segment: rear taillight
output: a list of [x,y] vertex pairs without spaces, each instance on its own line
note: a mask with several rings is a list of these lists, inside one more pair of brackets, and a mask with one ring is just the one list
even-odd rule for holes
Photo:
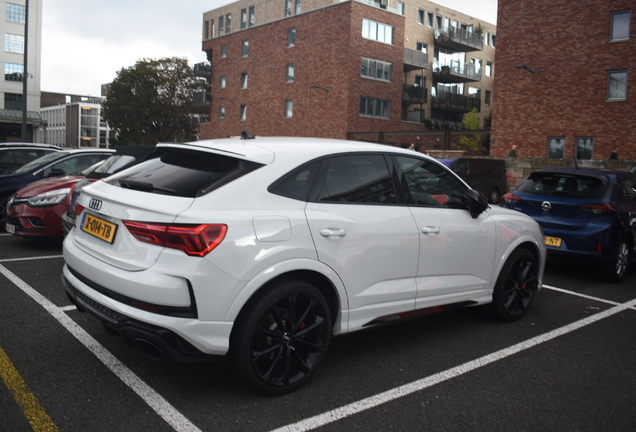
[[512,204],[517,203],[521,201],[521,198],[511,193],[506,193],[501,197],[501,201],[508,204]]
[[122,221],[133,236],[139,241],[180,250],[191,256],[198,256],[202,257],[214,249],[224,238],[227,231],[227,226],[223,224],[179,225],[160,224],[128,221]]
[[71,201],[71,197],[77,183],[75,183],[70,186],[69,194],[68,192],[68,194],[64,201],[64,205],[68,208],[70,208]]
[[583,204],[576,206],[583,212],[601,215],[608,215],[613,214],[617,211],[608,203],[596,203],[594,204]]

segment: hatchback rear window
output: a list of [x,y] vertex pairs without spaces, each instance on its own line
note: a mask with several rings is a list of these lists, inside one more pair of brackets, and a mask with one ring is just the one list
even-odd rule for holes
[[203,195],[262,166],[263,165],[227,156],[210,153],[175,149],[166,149],[166,153],[159,158],[153,159],[127,169],[104,180],[108,183],[120,187],[152,193],[188,197],[195,197]]
[[607,185],[599,178],[567,174],[549,173],[534,173],[525,181],[519,186],[518,190],[522,192],[534,194],[556,196],[568,196],[585,199],[599,199],[605,196]]

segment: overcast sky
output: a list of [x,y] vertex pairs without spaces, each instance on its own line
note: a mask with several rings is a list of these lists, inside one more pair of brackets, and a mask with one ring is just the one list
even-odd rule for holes
[[[41,91],[83,95],[100,96],[101,84],[112,82],[119,70],[135,65],[136,60],[144,58],[186,57],[192,65],[206,60],[205,53],[201,49],[202,14],[206,12],[233,2],[228,0],[43,0]],[[497,0],[437,0],[438,3],[491,23],[496,24]]]

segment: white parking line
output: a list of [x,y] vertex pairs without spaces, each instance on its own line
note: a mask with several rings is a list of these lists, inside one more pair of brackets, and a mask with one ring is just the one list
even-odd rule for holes
[[309,431],[364,411],[409,395],[487,365],[561,336],[636,306],[636,298],[626,303],[617,305],[609,309],[525,341],[447,370],[364,399],[295,423],[276,429],[271,432],[288,432]]
[[33,260],[50,259],[59,258],[63,258],[63,255],[49,255],[49,256],[27,257],[18,258],[0,259],[0,263],[9,262],[17,262]]
[[181,432],[201,432],[200,430],[159,394],[138,377],[60,309],[2,265],[0,265],[0,273],[12,282],[39,304],[91,352],[122,381],[147,403],[153,410],[177,431]]

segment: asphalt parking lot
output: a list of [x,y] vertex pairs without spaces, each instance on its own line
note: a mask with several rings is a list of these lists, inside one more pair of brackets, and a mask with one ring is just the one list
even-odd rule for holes
[[464,309],[334,338],[325,362],[310,384],[293,393],[277,397],[261,396],[237,383],[226,364],[185,364],[148,360],[126,346],[121,338],[109,337],[96,319],[76,311],[65,296],[60,277],[63,262],[61,244],[23,239],[0,232],[0,376],[0,431],[267,431],[271,430],[370,431],[631,431],[636,430],[636,272],[634,266],[621,284],[605,283],[592,266],[549,258],[543,288],[525,318],[512,324],[495,323],[478,308]]

